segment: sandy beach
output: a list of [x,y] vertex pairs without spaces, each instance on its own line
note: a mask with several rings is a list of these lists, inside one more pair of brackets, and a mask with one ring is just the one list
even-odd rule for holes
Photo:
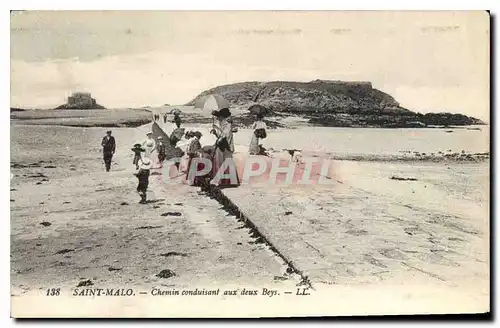
[[[492,14],[486,10],[399,11],[333,10],[207,11],[64,11],[10,10],[10,270],[11,318],[228,318],[414,315],[475,313],[478,319],[491,320],[491,205],[491,24]],[[152,166],[134,156],[134,151],[152,159]],[[103,139],[110,129],[114,138]]]
[[[136,179],[133,175],[131,145],[142,140],[150,124],[135,128],[112,128],[118,145],[111,172],[105,172],[99,143],[107,128],[28,125],[17,122],[11,125],[11,271],[13,305],[55,286],[74,290],[77,286],[108,287],[128,285],[137,288],[204,288],[212,286],[273,286],[279,289],[296,288],[305,277],[317,292],[350,287],[349,297],[366,288],[375,288],[379,296],[389,290],[411,293],[419,302],[455,299],[459,297],[474,305],[471,309],[487,309],[489,298],[489,162],[460,163],[350,161],[334,160],[335,182],[325,186],[275,186],[243,185],[238,188],[224,190],[224,194],[249,218],[276,249],[262,242],[217,200],[201,192],[199,188],[180,183],[164,185],[160,169],[152,176],[146,205],[140,205],[135,191]],[[245,152],[245,129],[237,133],[237,152]],[[394,180],[394,176],[415,179],[407,181]],[[296,272],[289,271],[285,260],[292,264]],[[205,135],[202,141],[208,145],[210,136]],[[163,271],[170,274],[165,277],[157,276]],[[192,128],[205,129],[202,124]]]
[[[139,198],[135,192],[136,179],[133,175],[130,145],[143,139],[149,127],[114,129],[113,133],[117,139],[118,150],[110,173],[104,172],[99,143],[105,128],[75,128],[19,125],[12,127],[12,176],[11,191],[12,295],[17,296],[37,290],[43,290],[54,285],[74,288],[83,280],[91,280],[94,285],[118,285],[123,283],[152,286],[165,284],[178,286],[209,285],[215,281],[224,281],[228,284],[237,283],[257,284],[261,283],[282,284],[293,277],[282,278],[286,267],[276,256],[262,245],[253,243],[254,239],[236,220],[228,215],[217,201],[199,195],[199,189],[180,184],[164,189],[157,180],[160,176],[152,176],[148,205],[138,205]],[[167,280],[155,276],[165,269],[172,270],[176,276]],[[68,140],[75,140],[74,146],[69,146]],[[38,142],[43,138],[47,143]]]

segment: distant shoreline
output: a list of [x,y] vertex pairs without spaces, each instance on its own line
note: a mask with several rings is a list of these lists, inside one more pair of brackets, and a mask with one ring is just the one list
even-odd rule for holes
[[107,109],[85,110],[69,110],[59,109],[57,110],[23,110],[11,111],[11,123],[27,125],[52,125],[61,126],[84,127],[137,127],[151,122],[151,114],[149,111],[136,109],[122,110]]
[[[11,122],[28,125],[55,125],[81,127],[135,127],[152,122],[152,113],[159,108],[136,108],[77,110],[78,109],[60,109],[56,110],[28,109],[17,108],[11,107]],[[362,128],[377,129],[450,129],[448,130],[458,129],[481,130],[481,126],[488,126],[488,124],[464,125],[448,125],[407,126],[361,125],[356,124],[348,125],[334,125],[315,122],[301,115],[289,114],[284,114],[280,114],[266,117],[264,121],[270,129],[278,128],[291,129],[302,127]],[[192,110],[182,114],[183,123],[188,124],[212,124],[212,118],[209,113],[193,111]],[[253,124],[255,118],[244,111],[238,110],[233,110],[233,122],[236,127],[247,128]],[[166,111],[164,107],[159,110]]]

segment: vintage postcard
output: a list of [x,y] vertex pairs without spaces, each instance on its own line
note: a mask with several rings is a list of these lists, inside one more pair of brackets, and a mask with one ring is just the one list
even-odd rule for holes
[[487,11],[372,11],[258,11],[12,11],[10,20],[11,50],[10,158],[11,316],[17,318],[67,317],[146,318],[232,318],[348,316],[465,313],[490,312],[490,17]]

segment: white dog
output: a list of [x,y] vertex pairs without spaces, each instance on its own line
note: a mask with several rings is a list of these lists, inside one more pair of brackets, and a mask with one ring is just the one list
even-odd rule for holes
[[302,163],[301,158],[302,160],[302,154],[300,150],[292,149],[294,150],[288,150],[288,154],[289,153],[291,157],[291,161],[297,163]]

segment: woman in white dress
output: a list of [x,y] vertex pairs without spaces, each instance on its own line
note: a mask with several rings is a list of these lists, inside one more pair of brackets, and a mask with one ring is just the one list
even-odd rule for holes
[[142,147],[143,147],[145,151],[144,153],[144,157],[151,158],[152,158],[152,153],[155,151],[156,147],[156,143],[153,137],[153,133],[152,132],[148,132],[147,135],[147,139],[142,143]]
[[267,136],[266,129],[266,125],[263,121],[263,116],[261,115],[257,115],[257,119],[252,126],[253,131],[252,136],[252,137],[249,148],[249,153],[253,155],[257,155],[260,154],[260,150],[259,141]]

